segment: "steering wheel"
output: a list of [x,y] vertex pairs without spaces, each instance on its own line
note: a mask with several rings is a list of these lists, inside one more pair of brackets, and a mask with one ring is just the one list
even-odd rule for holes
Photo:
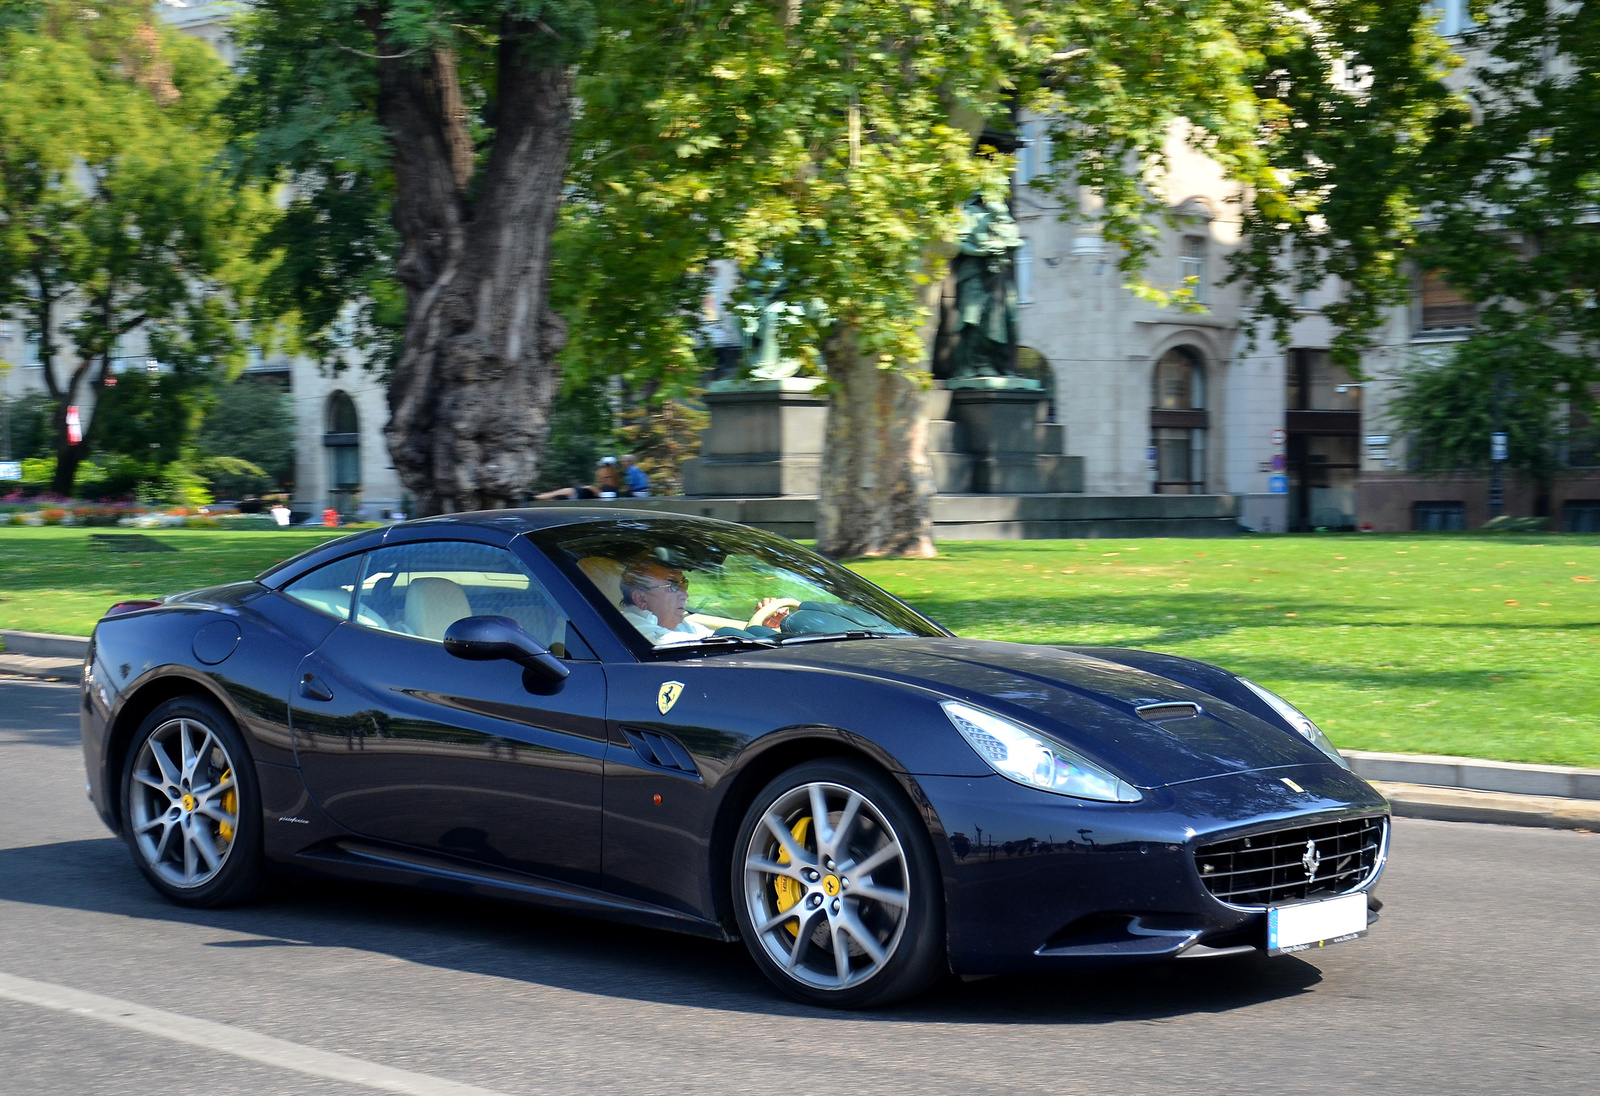
[[779,611],[786,610],[791,610],[800,606],[800,600],[792,598],[777,598],[759,607],[748,622],[747,627],[764,626],[763,622]]

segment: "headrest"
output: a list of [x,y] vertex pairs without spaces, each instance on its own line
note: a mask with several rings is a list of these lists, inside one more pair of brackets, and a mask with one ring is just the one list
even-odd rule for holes
[[451,580],[433,577],[413,579],[407,586],[404,613],[405,627],[411,634],[441,642],[450,624],[472,615],[472,608],[461,586]]

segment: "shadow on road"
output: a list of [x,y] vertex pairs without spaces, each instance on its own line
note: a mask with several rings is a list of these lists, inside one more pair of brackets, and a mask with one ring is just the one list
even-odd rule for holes
[[1232,1011],[1304,992],[1321,980],[1319,969],[1298,959],[1232,958],[1050,977],[1005,977],[964,984],[951,979],[911,1003],[868,1012],[829,1014],[785,1000],[758,973],[742,947],[472,898],[300,878],[277,880],[262,898],[244,907],[202,911],[176,906],[157,896],[140,876],[122,843],[110,837],[0,850],[0,900],[195,926],[228,934],[205,943],[217,949],[338,948],[388,955],[405,961],[572,991],[681,1006],[787,1016],[826,1016],[863,1023],[902,1021],[962,1024],[1054,1023],[1076,1025],[1132,1020],[1155,1021],[1195,1013]]

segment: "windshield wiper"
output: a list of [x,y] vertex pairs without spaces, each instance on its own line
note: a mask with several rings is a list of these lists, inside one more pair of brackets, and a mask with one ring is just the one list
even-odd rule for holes
[[850,630],[824,633],[808,633],[785,637],[780,641],[782,645],[791,645],[803,643],[840,640],[895,638],[911,634],[904,632],[886,632],[863,629]]
[[725,635],[714,635],[696,639],[659,645],[654,648],[658,651],[673,651],[706,647],[749,647],[775,648],[780,645],[778,641],[769,638]]

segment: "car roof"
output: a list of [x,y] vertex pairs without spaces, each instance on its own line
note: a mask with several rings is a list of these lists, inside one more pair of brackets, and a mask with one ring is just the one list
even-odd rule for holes
[[473,530],[496,535],[491,538],[505,542],[520,534],[569,525],[620,521],[681,522],[726,526],[732,523],[712,518],[632,507],[555,505],[455,513],[406,521],[377,529],[365,530],[315,546],[256,575],[256,581],[275,589],[327,561],[380,546],[392,540],[425,539],[429,533],[439,534],[452,530]]

